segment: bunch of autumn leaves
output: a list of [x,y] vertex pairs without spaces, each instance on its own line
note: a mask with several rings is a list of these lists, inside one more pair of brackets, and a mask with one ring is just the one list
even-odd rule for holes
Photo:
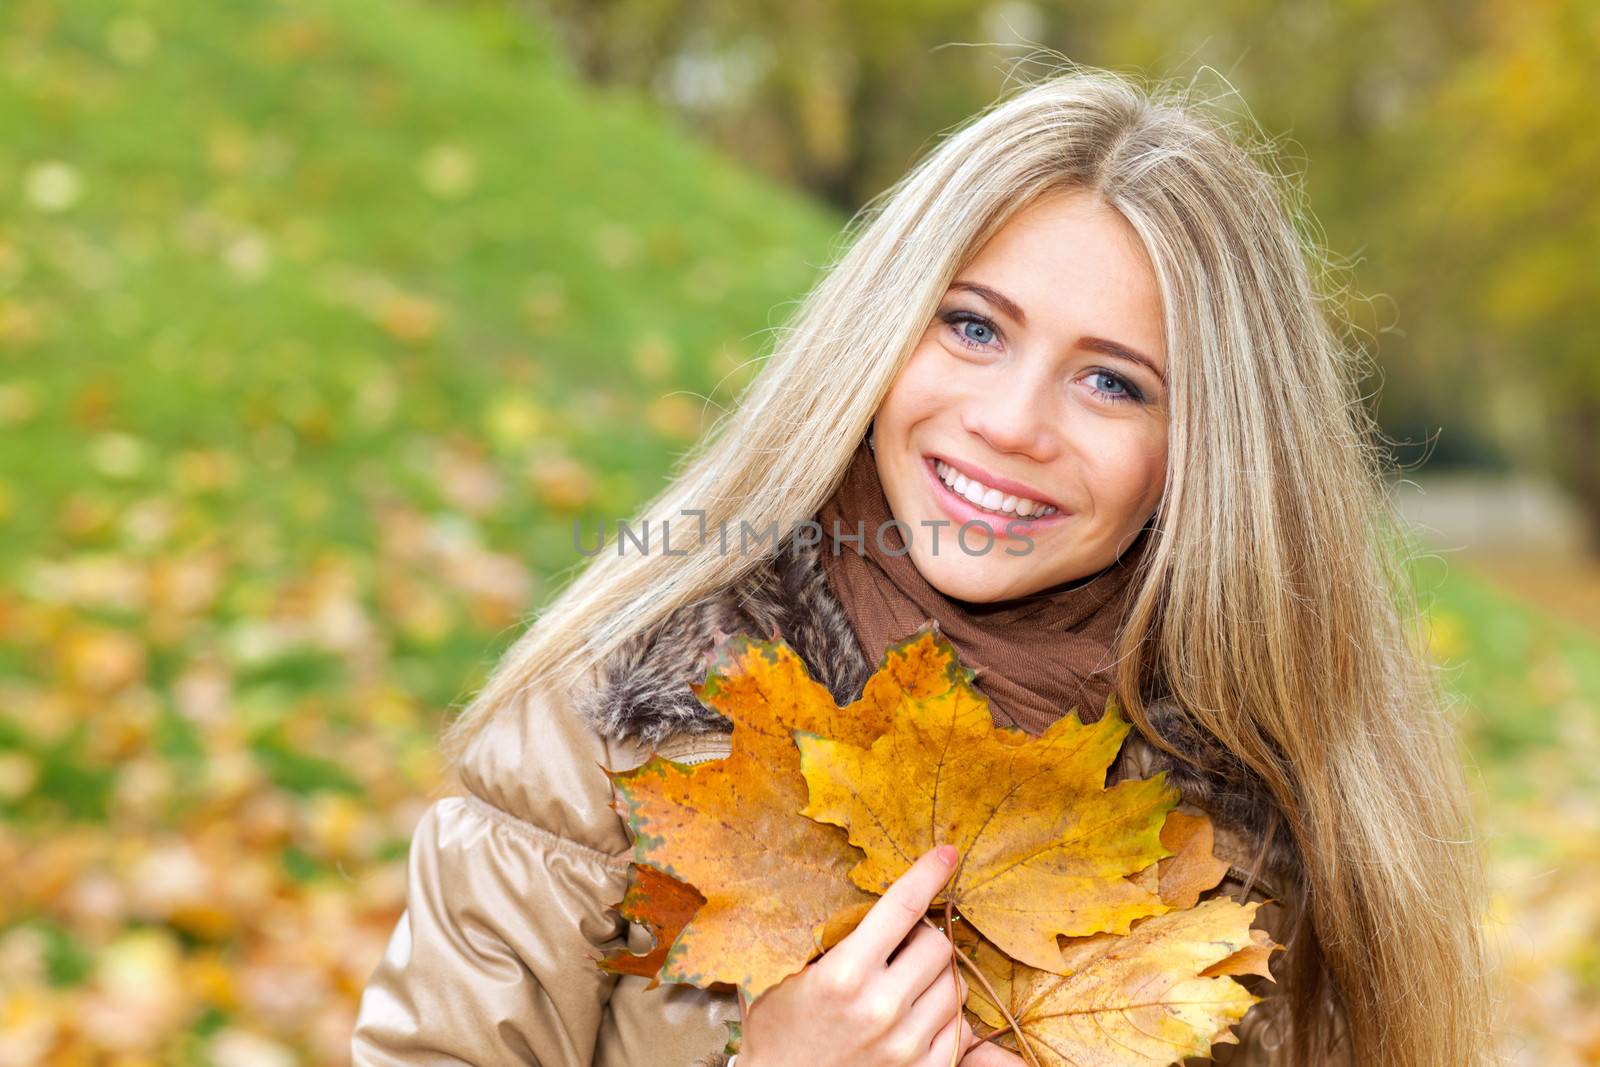
[[1129,729],[1112,698],[1102,718],[1087,726],[1071,713],[1037,737],[993,724],[987,702],[932,622],[889,649],[858,700],[841,709],[786,643],[719,634],[698,699],[733,722],[728,757],[689,766],[654,756],[633,771],[609,772],[636,842],[629,887],[619,911],[652,930],[656,947],[644,956],[619,950],[599,963],[606,970],[703,987],[730,983],[752,1000],[849,934],[882,892],[925,851],[947,841],[960,849],[959,866],[935,904],[971,978],[966,1010],[978,1036],[990,1036],[1034,1065],[1167,1065],[1235,1040],[1230,1028],[1257,999],[1235,977],[1267,974],[1267,956],[1279,947],[1251,924],[1257,906],[1221,897],[1199,900],[1228,870],[1213,854],[1210,822],[1176,811],[1178,793],[1160,776],[1105,786],[1106,774]]

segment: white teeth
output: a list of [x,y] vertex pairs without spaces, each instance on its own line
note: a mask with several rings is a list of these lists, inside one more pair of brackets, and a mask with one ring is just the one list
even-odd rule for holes
[[953,492],[985,510],[1027,518],[1040,518],[1056,512],[1056,508],[1040,504],[1030,499],[1007,494],[970,479],[942,461],[936,461],[936,469],[940,477]]

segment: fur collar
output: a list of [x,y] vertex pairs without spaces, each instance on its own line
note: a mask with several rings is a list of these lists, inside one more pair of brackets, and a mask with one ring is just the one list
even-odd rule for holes
[[[846,612],[829,587],[818,546],[800,544],[790,536],[744,580],[674,612],[654,629],[638,634],[600,668],[600,685],[574,695],[579,708],[600,733],[655,748],[672,734],[726,732],[731,726],[723,716],[699,703],[688,683],[703,681],[716,630],[781,636],[840,705],[856,700],[878,664],[867,662]],[[1156,700],[1147,711],[1151,726],[1185,758],[1174,760],[1137,731],[1131,732],[1110,778],[1145,777],[1163,770],[1185,799],[1253,842],[1264,861],[1262,874],[1279,886],[1294,880],[1299,867],[1275,802],[1256,776],[1204,738],[1171,700]]]

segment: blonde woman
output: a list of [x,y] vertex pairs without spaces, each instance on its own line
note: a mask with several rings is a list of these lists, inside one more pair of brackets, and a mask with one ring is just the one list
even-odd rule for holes
[[[978,114],[865,210],[739,403],[629,526],[653,532],[650,548],[606,546],[524,634],[445,739],[460,788],[427,810],[411,847],[408,907],[363,998],[353,1046],[357,1065],[538,1064],[548,1067],[718,1064],[740,1008],[731,994],[602,974],[593,958],[623,943],[643,952],[650,938],[616,916],[633,851],[600,767],[628,768],[655,752],[689,762],[726,754],[728,723],[692,697],[715,631],[781,634],[841,703],[854,699],[889,644],[932,617],[975,675],[996,719],[1037,733],[1073,706],[1096,718],[1113,691],[1135,726],[1113,777],[1168,772],[1190,807],[1210,814],[1230,873],[1218,892],[1273,901],[1258,913],[1288,948],[1219,1060],[1236,1064],[1470,1065],[1486,1060],[1481,868],[1443,699],[1418,640],[1372,427],[1356,394],[1356,359],[1313,284],[1319,258],[1280,179],[1199,104],[1104,71],[1067,66]],[[950,856],[934,849],[905,874],[853,934],[748,1006],[737,1067],[932,1067],[958,1051],[967,1067],[1021,1063],[959,1022],[947,940],[912,918],[948,877]]]

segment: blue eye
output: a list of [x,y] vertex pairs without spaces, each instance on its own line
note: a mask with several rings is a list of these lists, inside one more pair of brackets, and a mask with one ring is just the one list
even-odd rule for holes
[[1109,389],[1093,387],[1096,394],[1114,402],[1120,402],[1142,399],[1142,395],[1133,384],[1120,376],[1104,369],[1096,369],[1088,376],[1092,379],[1098,378],[1112,384],[1113,388]]
[[[943,320],[952,327],[956,339],[965,346],[971,348],[984,348],[995,339],[997,331],[993,323],[984,317],[971,312],[957,311],[948,313],[942,316]],[[976,332],[967,332],[971,326]]]
[[[961,325],[962,336],[982,344],[987,344],[992,338],[993,331],[984,323],[968,320]],[[978,331],[976,336],[969,327]]]

